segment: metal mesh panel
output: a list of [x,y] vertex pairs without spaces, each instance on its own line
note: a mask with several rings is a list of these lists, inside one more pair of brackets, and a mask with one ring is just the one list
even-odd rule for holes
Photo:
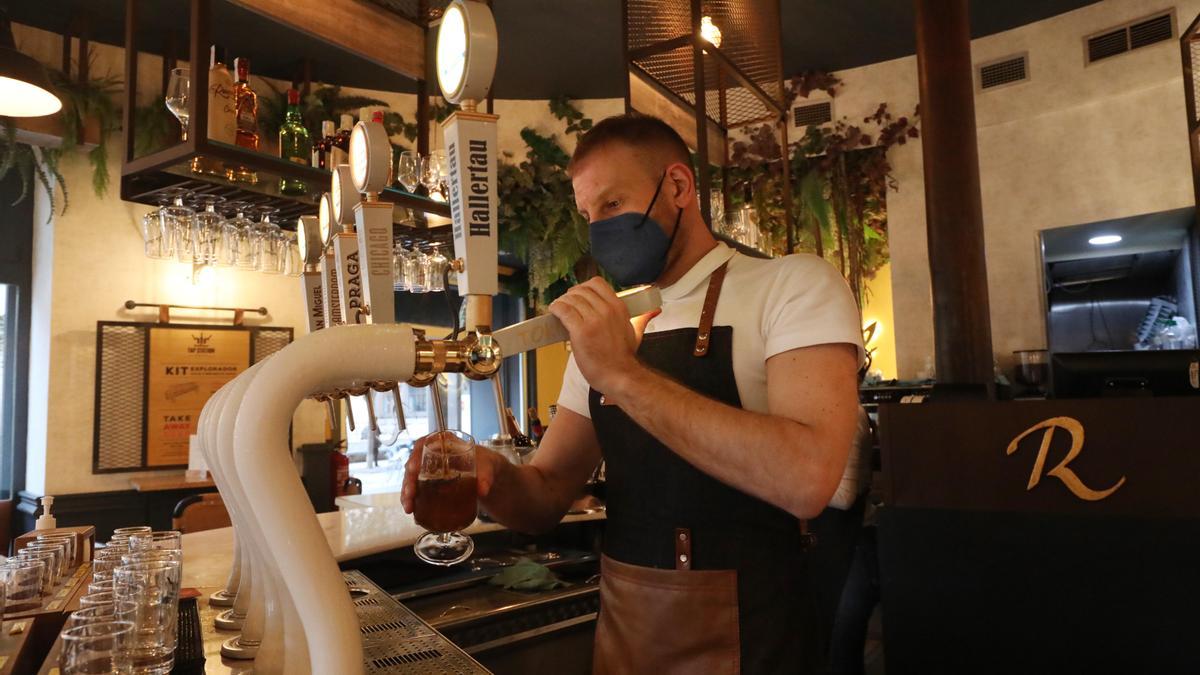
[[[1198,64],[1191,69],[1191,79],[1192,81],[1191,94],[1193,98],[1193,110],[1197,111],[1195,116],[1200,118],[1200,40],[1192,38],[1188,40],[1188,46],[1190,57],[1189,64]],[[1199,119],[1192,119],[1190,123],[1195,124]]]
[[343,571],[343,576],[347,586],[359,595],[354,602],[363,638],[363,654],[365,670],[372,675],[386,673],[411,673],[425,675],[473,675],[489,672],[468,655],[431,627],[410,610],[378,587],[358,570]]
[[97,422],[95,460],[98,469],[131,469],[142,466],[142,444],[145,354],[147,335],[147,327],[126,325],[104,325],[99,327],[99,389],[96,416]]
[[255,331],[254,338],[254,347],[253,362],[257,363],[287,346],[292,341],[292,331],[285,329],[262,328]]
[[[720,50],[744,76],[753,81],[772,100],[782,106],[779,21],[778,0],[705,0],[702,4],[702,16],[709,16],[722,33]],[[713,53],[706,53],[703,59],[703,75],[706,92],[705,111],[708,117],[726,129],[773,117],[773,111],[722,67]],[[691,34],[690,0],[628,0],[628,49],[632,51]],[[694,106],[696,89],[692,46],[688,45],[669,51],[634,59],[633,64],[681,99]],[[720,103],[720,90],[726,90],[726,104],[723,116]],[[738,88],[740,95],[729,95]]]
[[[133,471],[145,468],[143,460],[144,414],[146,401],[145,390],[145,372],[149,328],[158,324],[98,324],[98,339],[97,400],[94,423],[94,469],[98,471]],[[271,327],[250,327],[254,344],[253,362],[258,362],[285,347],[292,339],[292,329]]]

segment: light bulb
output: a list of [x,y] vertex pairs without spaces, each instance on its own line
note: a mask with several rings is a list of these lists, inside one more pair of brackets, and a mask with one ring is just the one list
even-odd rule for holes
[[702,17],[701,22],[700,32],[703,39],[711,44],[715,47],[720,48],[722,41],[722,32],[713,22],[711,17],[706,15]]

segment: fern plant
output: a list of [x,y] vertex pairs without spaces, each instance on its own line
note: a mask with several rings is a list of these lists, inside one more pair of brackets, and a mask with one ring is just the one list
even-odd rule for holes
[[47,194],[50,206],[47,222],[52,218],[56,208],[55,185],[62,191],[63,197],[62,207],[65,212],[68,197],[65,183],[57,165],[62,153],[61,149],[43,148],[39,154],[32,146],[16,142],[16,128],[11,118],[0,116],[0,121],[4,126],[4,135],[0,143],[0,181],[4,180],[14,170],[21,180],[21,193],[11,204],[18,204],[28,197],[36,182]]

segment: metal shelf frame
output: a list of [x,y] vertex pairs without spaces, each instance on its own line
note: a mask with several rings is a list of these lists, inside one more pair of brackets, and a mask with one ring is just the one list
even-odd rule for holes
[[[319,194],[325,191],[330,181],[330,171],[288,161],[275,156],[209,140],[207,127],[208,107],[207,95],[189,95],[189,132],[186,140],[141,157],[135,156],[136,120],[139,42],[139,11],[142,0],[125,0],[125,82],[123,158],[121,177],[121,199],[154,205],[160,192],[173,187],[184,187],[199,193],[219,195],[259,205],[278,208],[284,225],[292,227],[297,216],[316,214]],[[189,0],[188,61],[191,65],[191,92],[206,92],[208,88],[208,57],[213,0]],[[253,187],[179,170],[197,156],[240,165],[271,177]],[[450,205],[389,187],[380,197],[402,207],[449,220]],[[299,179],[309,186],[309,195],[276,194],[274,183],[280,177]],[[405,228],[414,237],[422,228]]]

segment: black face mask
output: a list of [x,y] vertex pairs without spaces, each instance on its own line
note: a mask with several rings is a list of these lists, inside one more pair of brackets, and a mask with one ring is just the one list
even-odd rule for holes
[[649,216],[660,192],[665,178],[665,170],[650,204],[643,214],[633,212],[621,214],[591,223],[589,230],[591,254],[605,271],[621,286],[630,286],[651,283],[661,275],[667,263],[667,256],[678,232],[683,209],[678,211],[672,234],[668,237],[659,223]]

